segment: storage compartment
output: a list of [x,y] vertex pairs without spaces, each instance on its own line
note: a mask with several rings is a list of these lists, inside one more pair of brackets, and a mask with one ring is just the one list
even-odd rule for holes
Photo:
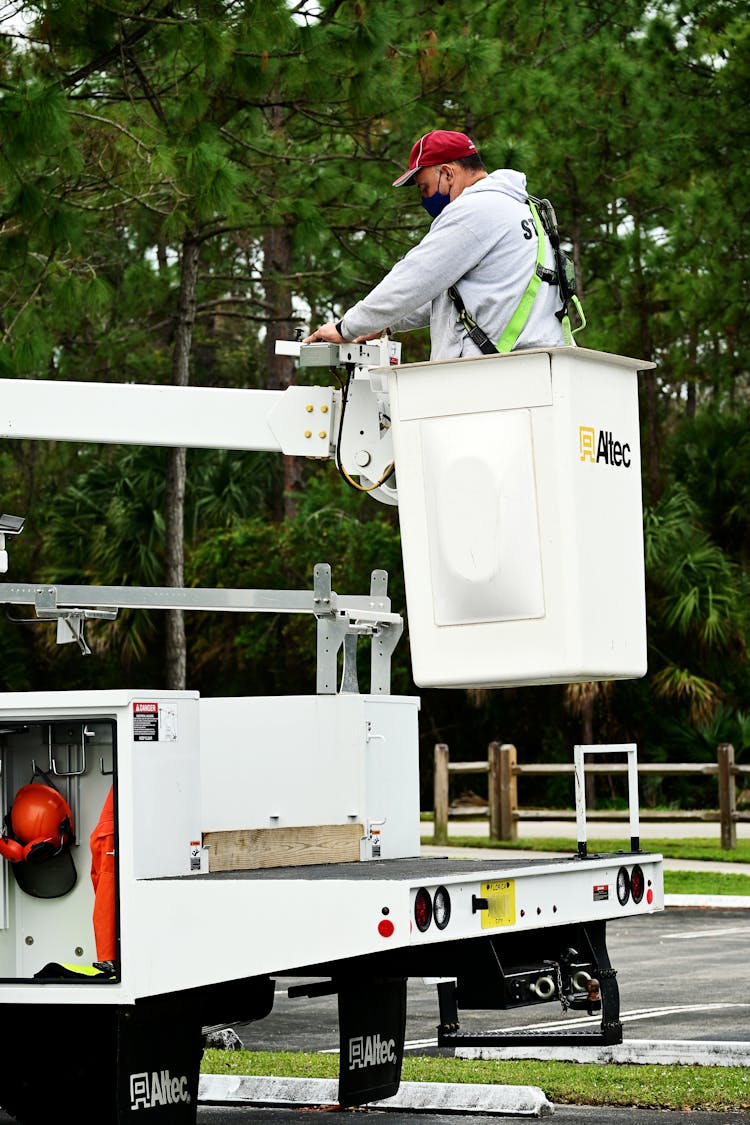
[[419,855],[418,699],[341,694],[337,696],[268,698],[204,699],[200,703],[203,843],[209,847],[209,867],[211,871],[412,856]]
[[[97,903],[110,946],[119,945],[118,901],[131,892],[137,880],[198,874],[207,864],[200,842],[198,693],[93,692],[6,694],[0,701],[0,765],[2,772],[2,817],[19,804],[19,789],[39,785],[43,794],[53,790],[69,810],[76,841],[37,861],[0,859],[0,980],[30,980],[49,963],[86,970],[101,958],[96,946],[93,917],[95,902],[90,838],[112,788],[114,797],[114,843],[107,832],[98,862],[105,866],[105,855],[114,857],[115,885],[114,902],[110,890]],[[51,825],[29,815],[28,823],[41,826],[33,835],[41,842]],[[74,978],[87,986],[96,980],[86,975]]]
[[421,687],[507,686],[637,677],[646,672],[646,633],[637,372],[653,364],[578,348],[561,348],[391,368],[389,383],[413,676]]
[[[0,756],[2,763],[2,816],[6,816],[20,789],[32,783],[53,788],[65,800],[72,814],[75,843],[50,860],[40,859],[36,865],[24,860],[14,863],[0,859],[0,878],[2,882],[2,927],[0,931],[0,978],[29,978],[50,962],[90,966],[96,959],[92,916],[94,896],[90,875],[91,863],[89,836],[97,822],[112,781],[116,747],[114,722],[86,718],[46,719],[30,714],[27,720],[0,721]],[[72,885],[61,894],[57,891],[66,886],[69,872]]]

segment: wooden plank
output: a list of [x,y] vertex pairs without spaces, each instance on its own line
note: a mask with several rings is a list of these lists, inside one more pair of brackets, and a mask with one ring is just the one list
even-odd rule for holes
[[[668,822],[702,821],[709,822],[720,822],[720,815],[719,811],[702,810],[668,810],[662,811],[641,809],[639,813],[641,821]],[[520,809],[513,814],[516,820],[559,821],[576,820],[575,810],[533,809]],[[587,820],[616,821],[628,821],[629,813],[625,810],[587,810]],[[750,821],[750,814],[735,813],[733,818],[737,823]]]
[[[638,774],[673,776],[709,776],[718,774],[718,765],[714,763],[695,764],[669,763],[638,763]],[[551,763],[549,764],[517,764],[513,771],[519,776],[527,775],[548,776],[574,774],[574,767],[572,763]],[[610,775],[627,773],[628,765],[619,763],[586,763],[586,773]]]
[[488,773],[489,765],[487,761],[481,762],[449,762],[447,768],[450,773]]
[[358,823],[217,831],[203,833],[203,845],[209,848],[209,871],[249,870],[287,866],[302,866],[325,863],[354,862],[360,860],[360,842],[364,834],[362,825]]

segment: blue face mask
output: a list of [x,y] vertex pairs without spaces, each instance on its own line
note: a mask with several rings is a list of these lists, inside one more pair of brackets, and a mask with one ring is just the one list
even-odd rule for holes
[[428,213],[433,219],[437,217],[451,201],[450,194],[440,192],[440,182],[442,175],[442,171],[438,175],[437,189],[435,193],[428,197],[422,197],[421,201],[422,205]]
[[435,192],[432,196],[421,198],[421,204],[432,218],[436,218],[451,201],[450,193]]

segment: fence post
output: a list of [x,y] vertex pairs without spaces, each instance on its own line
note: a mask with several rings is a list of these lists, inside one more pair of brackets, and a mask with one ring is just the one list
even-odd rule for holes
[[493,741],[488,744],[488,785],[489,837],[493,840],[501,840],[501,800],[500,777],[500,762],[501,748],[499,742]]
[[499,815],[498,820],[499,834],[497,838],[507,841],[513,841],[517,839],[517,821],[515,815],[518,809],[518,790],[515,769],[517,762],[517,750],[513,744],[503,744],[498,749],[498,763]]
[[449,748],[447,744],[436,744],[434,748],[434,819],[433,840],[435,844],[446,845],[448,840],[449,790]]
[[718,744],[717,752],[719,795],[719,803],[721,823],[721,848],[728,850],[736,849],[737,843],[736,820],[736,784],[734,770],[734,757],[735,753],[733,745],[729,743]]

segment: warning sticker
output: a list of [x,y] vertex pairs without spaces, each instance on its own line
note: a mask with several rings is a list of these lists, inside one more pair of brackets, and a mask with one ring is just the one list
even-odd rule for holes
[[605,884],[606,885],[594,885],[593,890],[593,901],[607,901],[609,898],[609,886]]
[[190,841],[190,866],[189,868],[191,872],[199,872],[201,868],[201,841]]
[[133,732],[134,741],[158,741],[158,703],[133,702]]
[[133,737],[135,742],[171,742],[177,740],[177,713],[174,705],[143,701],[133,703]]
[[515,895],[515,880],[496,880],[481,884],[481,896],[487,899],[488,905],[487,910],[481,910],[481,924],[483,929],[514,925],[516,920]]

